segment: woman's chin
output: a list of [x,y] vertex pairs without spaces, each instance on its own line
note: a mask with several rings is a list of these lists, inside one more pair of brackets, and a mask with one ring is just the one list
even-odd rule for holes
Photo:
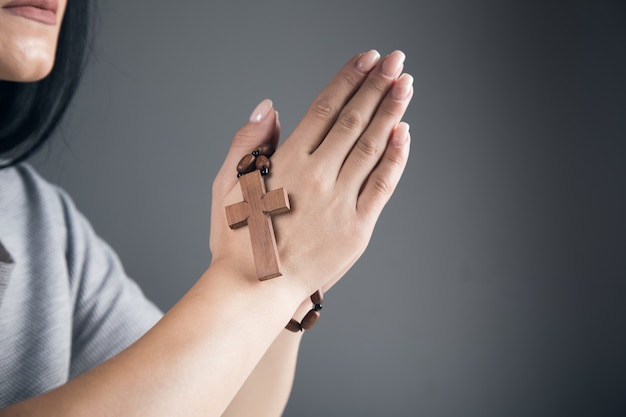
[[30,65],[26,67],[5,67],[0,64],[0,80],[16,82],[34,82],[39,81],[49,75],[53,67],[53,63],[41,63],[37,65]]

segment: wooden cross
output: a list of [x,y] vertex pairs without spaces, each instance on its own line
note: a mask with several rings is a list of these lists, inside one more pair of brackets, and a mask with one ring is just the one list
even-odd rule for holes
[[260,171],[256,170],[240,177],[240,184],[244,201],[226,207],[227,220],[230,228],[235,229],[248,224],[257,274],[259,280],[265,280],[276,277],[281,276],[278,252],[271,216],[284,213],[290,210],[289,200],[286,190],[282,188],[267,192],[263,178]]

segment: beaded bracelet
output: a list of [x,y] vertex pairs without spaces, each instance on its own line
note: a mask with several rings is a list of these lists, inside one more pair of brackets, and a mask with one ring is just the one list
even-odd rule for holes
[[[261,176],[264,177],[269,174],[271,167],[270,157],[272,156],[275,150],[271,144],[265,144],[260,146],[255,150],[241,159],[237,165],[237,177],[239,178],[256,170],[260,172]],[[292,318],[287,324],[285,328],[292,332],[298,332],[312,328],[319,319],[323,301],[323,293],[321,289],[310,296],[311,301],[314,306],[304,317],[300,323]],[[286,210],[289,210],[288,201],[285,196],[285,201]],[[284,206],[278,210],[274,210],[274,212],[284,212]]]

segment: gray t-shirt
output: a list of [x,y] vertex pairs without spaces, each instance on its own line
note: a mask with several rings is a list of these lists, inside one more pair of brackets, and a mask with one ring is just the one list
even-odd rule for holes
[[136,284],[127,277],[117,256],[94,232],[90,225],[63,191],[45,181],[28,164],[0,170],[0,408],[54,388],[111,357],[131,344],[159,320],[161,313],[142,293]]

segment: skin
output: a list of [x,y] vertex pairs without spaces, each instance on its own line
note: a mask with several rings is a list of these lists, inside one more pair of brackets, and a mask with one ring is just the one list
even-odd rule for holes
[[[395,189],[408,159],[410,138],[408,125],[401,120],[413,94],[412,77],[402,73],[404,54],[397,50],[380,60],[377,52],[372,51],[354,56],[320,93],[296,128],[278,148],[272,159],[272,170],[266,181],[268,190],[283,186],[289,191],[292,211],[273,219],[282,266],[283,277],[261,282],[256,277],[247,228],[232,231],[227,226],[223,207],[242,200],[241,192],[233,170],[240,158],[262,143],[278,143],[280,134],[278,114],[266,100],[235,136],[224,163],[213,184],[210,245],[212,254],[211,265],[182,299],[144,336],[117,356],[58,388],[0,411],[0,416],[81,416],[85,415],[164,416],[178,415],[193,416],[276,416],[282,413],[291,389],[301,335],[288,332],[283,328],[292,316],[300,320],[310,307],[309,295],[319,288],[330,289],[360,257],[368,243],[379,215]],[[5,64],[16,55],[6,46],[35,35],[30,24],[24,24],[24,35],[1,33],[0,56],[3,79],[26,79],[37,71],[20,60],[23,76],[16,65]],[[32,66],[40,68],[42,53],[34,55]],[[45,43],[49,33],[42,29],[40,43]],[[0,26],[5,33],[4,15],[0,11]],[[56,42],[48,42],[49,48],[56,47]],[[11,28],[20,29],[13,20]]]
[[26,82],[39,80],[47,75],[53,67],[60,28],[66,5],[68,0],[58,0],[57,25],[47,25],[12,14],[3,8],[11,0],[0,0],[0,80]]

